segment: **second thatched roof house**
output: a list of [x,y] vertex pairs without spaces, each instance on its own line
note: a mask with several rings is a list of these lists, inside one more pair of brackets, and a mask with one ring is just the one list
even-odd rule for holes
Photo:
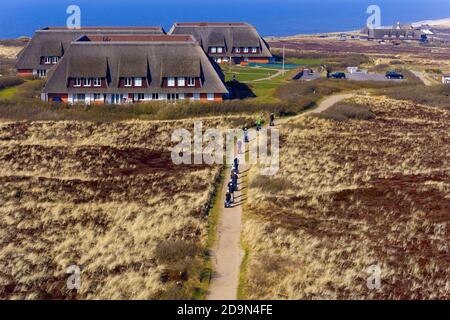
[[254,26],[247,23],[219,23],[197,22],[187,22],[183,23],[175,23],[168,34],[190,34],[194,36],[207,54],[218,63],[231,62],[238,64],[244,64],[251,62],[268,63],[272,56],[268,45],[262,37],[258,33]]
[[33,76],[45,77],[50,69],[58,62],[68,49],[71,42],[79,38],[84,35],[91,35],[108,33],[111,34],[139,34],[143,35],[160,34],[166,34],[162,27],[85,27],[78,29],[69,29],[65,27],[46,27],[35,32],[34,36],[26,48],[20,53],[15,67],[19,75],[24,76]]

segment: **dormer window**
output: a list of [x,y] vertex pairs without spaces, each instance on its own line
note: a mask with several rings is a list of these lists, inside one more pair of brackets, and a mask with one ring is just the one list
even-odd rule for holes
[[215,47],[211,47],[210,51],[211,49],[211,53],[217,53],[217,48]]
[[240,48],[236,48],[235,51],[236,53],[240,53]]
[[249,52],[249,48],[247,47],[244,48],[244,53],[248,53]]
[[93,79],[94,87],[101,87],[102,83],[101,82],[101,78],[95,78]]
[[142,78],[137,77],[135,78],[134,79],[134,85],[137,87],[142,87]]
[[167,86],[170,87],[175,87],[175,78],[173,77],[169,77],[167,80]]
[[188,87],[194,87],[195,85],[195,78],[193,77],[189,77],[188,80]]
[[126,77],[124,80],[124,86],[127,87],[131,87],[133,84],[133,79],[129,77]]
[[81,87],[82,81],[82,79],[80,78],[75,78],[74,81],[74,87]]
[[51,64],[52,60],[51,57],[44,57],[44,64]]
[[253,48],[252,49],[252,53],[257,53],[257,48],[255,47]]
[[222,47],[218,47],[217,49],[217,53],[223,53],[223,48]]
[[180,87],[184,87],[185,85],[185,78],[178,78],[177,81],[177,86]]
[[84,81],[84,86],[87,87],[91,87],[92,83],[91,78],[85,78]]
[[52,57],[51,61],[52,59],[52,64],[56,64],[58,62],[59,58],[57,57]]

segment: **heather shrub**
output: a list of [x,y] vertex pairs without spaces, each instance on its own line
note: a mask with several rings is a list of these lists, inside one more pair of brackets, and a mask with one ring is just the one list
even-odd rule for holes
[[0,89],[4,89],[10,87],[16,86],[21,84],[25,82],[24,81],[21,77],[15,76],[3,76],[5,77],[0,77]]
[[314,115],[315,116],[323,119],[327,119],[337,121],[345,121],[350,119],[363,120],[371,120],[376,118],[375,114],[368,107],[360,105],[352,104],[337,104],[322,112],[318,114]]

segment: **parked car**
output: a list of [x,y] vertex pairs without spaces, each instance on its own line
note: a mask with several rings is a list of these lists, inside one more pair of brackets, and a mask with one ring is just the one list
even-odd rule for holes
[[393,71],[388,71],[386,74],[386,78],[391,79],[404,79],[404,75],[401,74],[397,72]]
[[346,77],[345,73],[341,72],[337,72],[330,74],[330,78],[339,79],[345,79]]

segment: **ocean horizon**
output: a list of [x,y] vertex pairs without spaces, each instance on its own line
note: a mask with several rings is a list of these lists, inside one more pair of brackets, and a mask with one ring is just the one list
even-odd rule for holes
[[369,15],[365,12],[368,6],[374,4],[380,6],[383,25],[450,18],[450,1],[436,0],[421,1],[417,0],[324,0],[315,2],[302,0],[282,0],[277,2],[265,0],[227,0],[225,4],[214,1],[198,0],[184,1],[180,0],[150,1],[128,0],[95,1],[82,0],[78,1],[56,0],[25,0],[18,2],[1,0],[0,21],[0,39],[15,38],[22,36],[32,36],[35,30],[48,26],[64,26],[68,17],[66,10],[69,5],[78,5],[81,9],[81,26],[163,26],[167,32],[174,22],[203,21],[244,21],[253,24],[263,36],[286,36],[298,34],[308,34],[357,30],[364,26]]

